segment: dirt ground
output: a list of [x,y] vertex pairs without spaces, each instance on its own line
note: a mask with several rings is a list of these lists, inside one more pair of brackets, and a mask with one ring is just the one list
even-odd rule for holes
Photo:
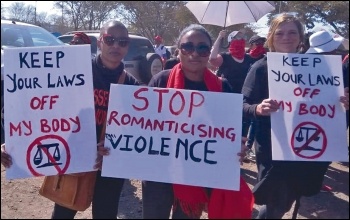
[[[322,192],[315,196],[311,197],[303,197],[301,201],[301,205],[297,219],[349,219],[349,164],[345,163],[333,162],[329,168],[325,177],[324,183],[333,188],[332,192]],[[52,202],[38,194],[39,189],[43,178],[30,178],[13,180],[9,181],[5,179],[5,169],[1,165],[1,219],[45,219],[50,218],[53,206]],[[120,219],[138,219],[142,218],[141,184],[139,180],[131,180],[125,182],[120,202],[120,207],[118,217]],[[256,182],[256,164],[251,161],[246,163],[242,167],[242,174],[250,186]],[[91,207],[83,212],[78,212],[75,219],[91,219]],[[292,211],[286,213],[283,219],[291,219]],[[257,214],[258,206],[254,206],[253,219]],[[203,212],[202,219],[207,219],[207,214]]]

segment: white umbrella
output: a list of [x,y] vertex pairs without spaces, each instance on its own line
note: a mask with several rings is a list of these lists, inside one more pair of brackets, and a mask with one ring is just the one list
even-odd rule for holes
[[275,9],[274,3],[267,1],[189,1],[185,6],[191,11],[198,20],[200,24],[208,24],[220,26],[224,28],[235,24],[256,22],[262,17]]

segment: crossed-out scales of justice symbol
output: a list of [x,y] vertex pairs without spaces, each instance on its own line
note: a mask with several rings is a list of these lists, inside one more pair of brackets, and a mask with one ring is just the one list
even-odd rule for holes
[[[38,168],[50,166],[59,165],[63,164],[61,163],[57,163],[57,161],[59,161],[61,157],[60,152],[58,145],[59,145],[58,143],[54,143],[52,144],[46,144],[38,145],[37,148],[38,148],[33,159],[34,164],[37,165],[41,164],[41,163],[43,159],[43,151],[45,147],[46,154],[45,154],[47,157],[47,163],[36,167]],[[54,147],[53,160],[54,158],[55,162],[51,161],[49,157],[49,149],[52,147]]]
[[[306,127],[300,127],[298,135],[298,136],[294,138],[299,142],[300,142],[304,141],[303,130],[307,131],[306,132],[306,142],[309,138],[309,131],[311,130],[315,132],[317,132],[317,130],[316,128]],[[298,149],[306,150],[317,151],[321,151],[321,149],[318,149],[311,146],[307,146],[303,147],[295,147],[296,151]],[[312,140],[316,141],[319,141],[320,137],[318,135]]]

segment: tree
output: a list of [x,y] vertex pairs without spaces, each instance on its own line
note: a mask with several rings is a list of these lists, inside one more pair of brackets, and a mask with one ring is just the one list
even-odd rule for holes
[[296,12],[298,17],[299,15],[305,24],[307,30],[311,31],[315,27],[316,23],[320,23],[326,26],[331,26],[334,30],[335,33],[337,33],[346,38],[349,38],[349,1],[292,1],[280,1],[276,2],[278,10],[274,13],[272,13],[270,17],[280,12]]
[[1,19],[5,19],[5,16],[6,8],[3,4],[2,2],[1,5]]
[[72,24],[74,30],[78,30],[82,29],[87,30],[93,30],[100,29],[101,25],[105,21],[110,18],[111,12],[118,4],[117,2],[105,1],[55,1],[55,7],[62,10],[62,24],[63,22],[63,13],[65,14],[69,21],[68,23]]
[[[122,1],[120,7],[116,9],[122,20],[129,25],[129,30],[140,33],[153,41],[154,36],[159,35],[164,39],[164,43],[168,45],[174,45],[181,31],[190,24],[198,24],[198,21],[186,6],[184,1],[159,2],[159,1],[140,2],[130,1],[126,2]],[[202,24],[211,34],[214,42],[223,27],[212,25],[206,25]],[[247,24],[238,24],[226,28],[229,34],[234,30],[238,30],[242,28],[246,29],[248,35],[252,36],[253,32]]]
[[[178,35],[184,24],[183,20],[178,20],[179,16],[176,16],[184,6],[184,2],[180,1],[149,1],[145,2],[141,1],[121,1],[121,6],[116,9],[116,13],[124,20],[128,27],[131,31],[139,33],[153,41],[155,35],[160,35],[164,39],[164,43],[169,45],[173,44],[175,39]],[[192,22],[190,20],[186,22]]]
[[118,3],[109,1],[86,1],[83,5],[82,9],[82,13],[80,17],[81,20],[83,24],[83,28],[89,30],[95,30],[100,29],[102,24],[107,20],[111,19],[111,13],[118,5]]
[[35,7],[34,7],[31,5],[26,6],[25,3],[21,2],[15,2],[11,4],[10,5],[7,9],[7,10],[9,14],[9,19],[24,22],[32,22],[34,17],[35,11]]

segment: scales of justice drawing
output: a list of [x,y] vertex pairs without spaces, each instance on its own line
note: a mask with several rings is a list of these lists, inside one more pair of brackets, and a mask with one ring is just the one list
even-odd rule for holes
[[[37,150],[33,159],[34,164],[36,165],[40,165],[36,167],[38,168],[50,166],[59,165],[63,164],[61,163],[56,162],[59,161],[61,158],[59,147],[58,148],[59,144],[57,143],[54,143],[50,144],[45,144],[39,145],[37,146]],[[53,153],[52,157],[54,160],[54,161],[49,157],[50,153],[49,149],[52,148],[53,148]],[[47,162],[41,165],[40,164],[43,162],[44,156],[46,154]],[[44,151],[45,153],[42,152]]]
[[[296,150],[300,149],[305,150],[316,151],[320,151],[322,150],[311,146],[309,146],[310,142],[315,141],[317,142],[320,140],[320,136],[319,133],[320,133],[317,128],[303,126],[299,128],[298,136],[295,137],[296,141],[300,142],[300,143],[304,142],[303,143],[309,142],[307,145],[308,146],[295,147]],[[311,139],[313,140],[310,140]]]

